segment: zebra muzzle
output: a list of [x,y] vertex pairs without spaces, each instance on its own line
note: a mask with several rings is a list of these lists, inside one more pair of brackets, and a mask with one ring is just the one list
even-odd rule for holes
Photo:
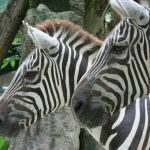
[[75,99],[73,103],[72,102],[72,107],[73,113],[75,117],[75,120],[77,120],[78,124],[82,126],[80,127],[96,128],[94,127],[100,126],[105,124],[110,116],[110,114],[109,110],[110,110],[106,104],[102,102],[88,102],[83,99]]

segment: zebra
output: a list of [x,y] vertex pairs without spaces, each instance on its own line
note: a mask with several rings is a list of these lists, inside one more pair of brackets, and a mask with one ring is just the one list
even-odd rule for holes
[[37,48],[31,51],[29,55],[25,60],[20,66],[16,72],[10,84],[1,97],[0,104],[0,135],[11,137],[15,136],[23,129],[28,127],[35,122],[40,119],[44,117],[48,114],[64,106],[70,105],[70,100],[76,86],[78,82],[84,74],[89,69],[99,50],[101,46],[102,41],[90,34],[85,31],[80,27],[68,21],[55,19],[53,20],[47,20],[42,23],[37,25],[36,28],[33,27],[24,22],[23,23],[27,29],[28,34],[31,37]]
[[[29,33],[36,45],[37,45],[38,49],[33,50],[26,60],[24,62],[17,71],[13,79],[8,88],[5,92],[1,98],[0,105],[0,135],[13,136],[17,135],[20,130],[29,126],[35,122],[39,119],[43,117],[48,113],[53,112],[57,109],[61,108],[64,105],[68,105],[71,100],[66,98],[66,103],[59,102],[63,100],[63,95],[60,100],[57,95],[56,99],[51,99],[50,103],[46,102],[47,99],[45,93],[50,97],[48,92],[44,93],[44,89],[46,92],[48,89],[40,85],[39,85],[41,81],[43,85],[50,85],[50,88],[53,87],[55,90],[63,93],[62,95],[67,92],[59,87],[54,87],[53,84],[60,83],[59,79],[63,79],[58,75],[61,75],[61,70],[62,70],[64,79],[63,84],[64,84],[66,80],[72,79],[74,76],[70,74],[67,75],[63,67],[61,66],[58,70],[56,78],[54,75],[57,69],[56,65],[48,69],[51,73],[48,79],[44,78],[42,74],[47,75],[43,69],[47,68],[49,64],[45,62],[49,60],[46,60],[41,56],[47,56],[50,60],[54,65],[58,59],[58,54],[62,54],[62,50],[67,53],[69,49],[62,49],[64,48],[57,49],[53,45],[51,48],[52,53],[47,54],[48,49],[52,44],[57,45],[56,39],[59,39],[60,45],[65,41],[64,38],[68,35],[68,41],[70,36],[74,41],[73,45],[77,48],[76,41],[79,45],[88,48],[84,51],[83,57],[87,58],[87,62],[83,63],[80,57],[80,63],[84,66],[80,66],[77,70],[85,71],[85,72],[78,74],[78,78],[77,82],[71,82],[70,87],[74,87],[73,91],[84,73],[88,71],[99,50],[101,43],[96,37],[96,39],[82,30],[80,32],[85,34],[73,35],[80,31],[77,26],[77,30],[74,29],[74,25],[67,22],[63,25],[64,21],[56,20],[57,21],[50,22],[50,21],[42,23],[42,25],[38,25],[38,28],[43,31],[50,34],[51,36],[56,38],[54,41],[48,36],[34,28],[25,23]],[[80,45],[80,41],[83,37],[81,35],[85,36],[82,44],[86,41],[86,45],[90,43],[89,41],[91,41],[93,48],[84,45]],[[100,140],[96,137],[98,133],[94,133],[100,128],[96,129],[93,129],[89,131],[98,141]],[[67,32],[69,28],[74,31],[72,36],[68,33],[67,35],[61,35],[63,31]],[[34,97],[33,93],[37,91],[37,94],[41,94],[41,90],[43,94],[40,102],[38,96]],[[78,59],[75,60],[76,63],[71,64],[73,65],[79,64]],[[77,73],[75,69],[70,65],[73,72]],[[46,80],[49,80],[49,84],[44,84]],[[50,107],[53,109],[47,110],[44,109]],[[86,39],[86,36],[91,38],[92,40]],[[50,46],[48,41],[53,41]],[[73,58],[75,54],[71,51]],[[40,63],[44,66],[40,67],[39,63]],[[71,99],[72,94],[71,92],[70,97]],[[46,108],[41,109],[42,106]],[[52,24],[52,27],[49,25]],[[59,27],[56,26],[59,24]],[[72,85],[75,83],[75,86]],[[57,31],[55,35],[55,31]],[[73,38],[77,38],[76,40]],[[65,29],[62,28],[65,27]],[[46,111],[46,113],[43,112]]]
[[138,99],[134,101],[130,104],[123,108],[112,116],[111,117],[104,125],[93,129],[87,129],[100,144],[107,150],[129,150],[127,149],[134,150],[146,150],[150,149],[150,126],[149,128],[150,121],[149,117],[150,113],[150,92],[149,94]]
[[138,98],[148,94],[150,91],[150,26],[150,13],[149,9],[142,6],[131,0],[111,0],[110,3],[114,10],[120,14],[123,19],[113,30],[104,41],[98,55],[92,65],[90,69],[79,82],[79,83],[73,95],[71,105],[74,116],[80,126],[83,127],[94,128],[98,126],[103,126],[111,116],[125,106],[129,105],[132,101]]

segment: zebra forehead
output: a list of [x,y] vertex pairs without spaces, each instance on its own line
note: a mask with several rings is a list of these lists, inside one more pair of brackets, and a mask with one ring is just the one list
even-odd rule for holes
[[72,35],[77,32],[81,35],[79,36],[84,36],[90,40],[91,41],[95,41],[93,42],[100,43],[101,45],[102,41],[96,37],[82,29],[79,25],[75,24],[72,22],[68,20],[58,19],[49,19],[45,20],[45,21],[41,23],[36,25],[36,29],[37,28],[42,31],[49,34],[51,36],[53,36],[58,29],[59,31],[59,28],[63,28],[64,29],[62,30],[67,32],[69,29],[69,34]]

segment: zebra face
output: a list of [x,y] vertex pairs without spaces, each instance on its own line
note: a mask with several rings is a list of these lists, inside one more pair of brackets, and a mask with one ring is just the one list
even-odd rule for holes
[[31,53],[19,68],[17,71],[8,88],[4,93],[1,98],[0,105],[0,135],[7,136],[16,136],[19,132],[22,129],[26,128],[39,119],[45,116],[50,110],[51,105],[49,104],[50,105],[45,104],[47,100],[45,97],[43,90],[44,90],[46,72],[42,71],[39,71],[45,69],[48,65],[50,63],[48,59],[47,60],[48,55],[45,50],[40,49],[36,49]]
[[116,112],[121,108],[129,104],[134,100],[148,93],[150,89],[149,85],[150,81],[150,22],[149,11],[143,7],[132,1],[122,0],[112,0],[112,4],[115,9],[120,13],[122,17],[127,17],[120,22],[108,36],[104,42],[98,55],[90,70],[86,74],[82,79],[78,85],[72,99],[72,106],[75,117],[81,126],[86,126],[90,128],[96,127],[100,125],[104,125],[108,119],[110,115]]

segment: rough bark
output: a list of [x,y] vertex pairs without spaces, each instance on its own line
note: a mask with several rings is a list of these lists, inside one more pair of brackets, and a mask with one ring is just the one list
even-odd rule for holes
[[70,0],[69,2],[71,6],[71,9],[75,12],[81,16],[84,16],[85,10],[85,0]]
[[29,0],[29,4],[30,8],[34,8],[37,7],[40,2],[39,0]]
[[17,32],[21,25],[27,11],[29,7],[29,1],[27,0],[10,0],[6,9],[2,14],[1,12],[0,19],[0,62],[4,56],[7,52]]
[[100,17],[102,16],[105,9],[108,3],[108,0],[85,0],[85,12],[84,16],[83,25],[84,29],[93,34],[94,35],[98,35],[100,28]]
[[55,12],[70,11],[71,10],[70,7],[69,0],[39,0],[41,4],[42,3],[45,5],[51,10]]
[[[105,22],[104,18],[107,11],[109,7],[109,1],[107,0],[85,0],[85,8],[84,12],[83,27],[84,29],[102,39],[106,39],[105,38],[109,32],[113,29],[120,20],[120,18],[118,14],[116,12],[112,11],[112,18],[113,18],[110,24],[108,24],[108,28],[106,32],[105,23]],[[134,0],[137,2],[145,6],[149,6],[147,5],[150,4],[150,2],[147,0]]]

